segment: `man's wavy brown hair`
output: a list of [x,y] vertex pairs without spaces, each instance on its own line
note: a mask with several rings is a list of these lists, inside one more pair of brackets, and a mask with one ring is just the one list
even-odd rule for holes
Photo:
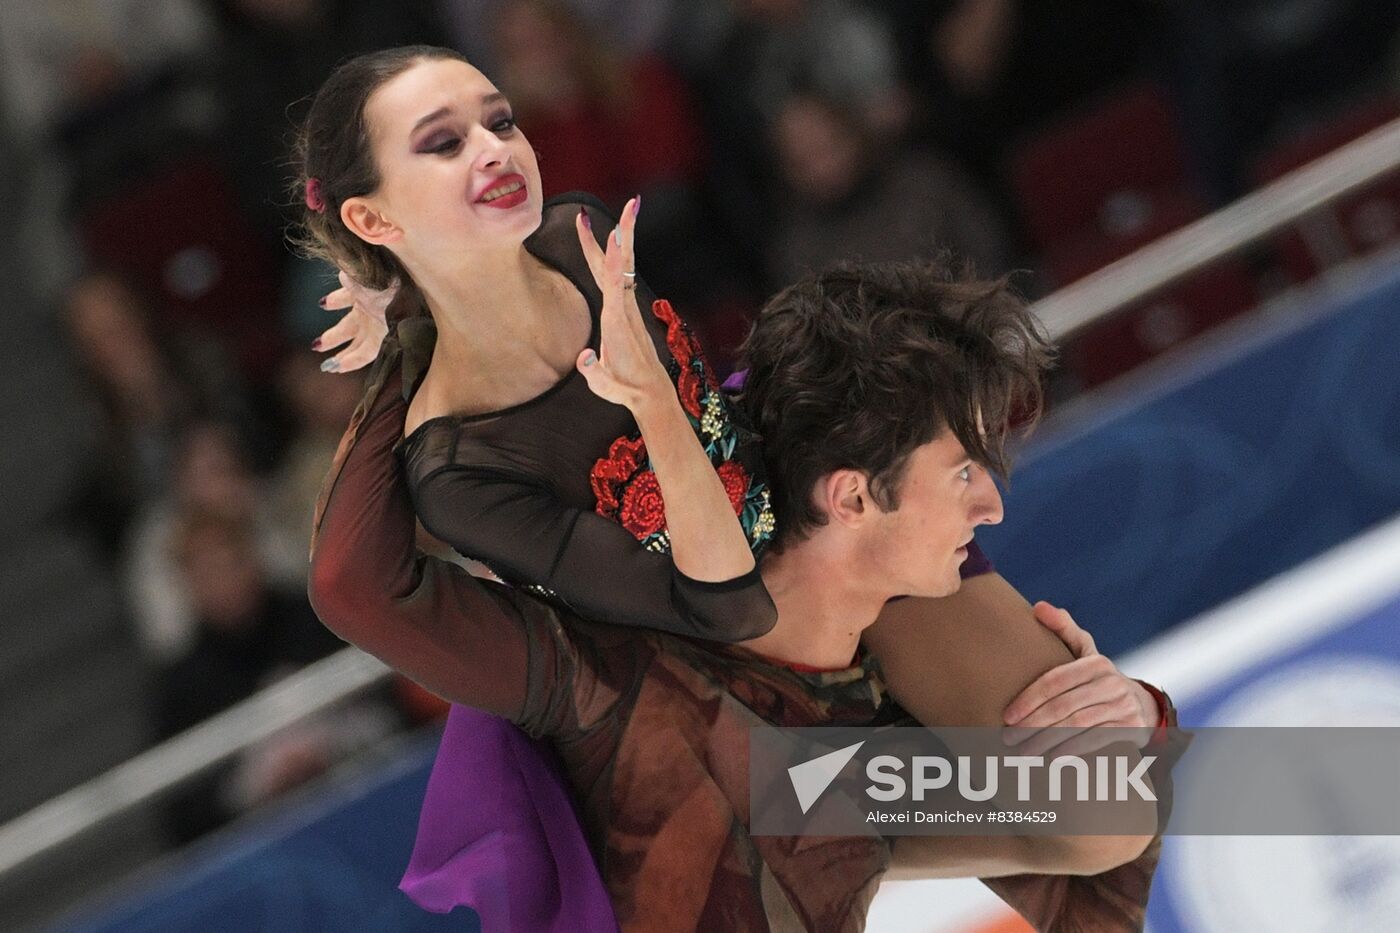
[[800,539],[827,520],[810,495],[818,479],[841,468],[864,472],[877,506],[887,511],[898,507],[898,489],[912,451],[951,429],[971,458],[1005,480],[1010,467],[1005,443],[1014,426],[1028,429],[1042,412],[1042,379],[1054,352],[1033,314],[1005,278],[987,282],[954,277],[941,262],[911,262],[844,264],[801,280],[773,297],[760,312],[740,352],[749,368],[741,405],[761,438],[773,492],[780,543]]

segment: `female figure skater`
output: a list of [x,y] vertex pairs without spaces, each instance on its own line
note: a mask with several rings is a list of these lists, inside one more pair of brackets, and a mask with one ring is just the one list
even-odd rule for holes
[[[396,326],[381,354],[384,323],[370,321],[369,310],[387,308],[386,296],[348,287],[327,297],[327,307],[357,307],[320,341],[325,348],[350,342],[329,368],[352,369],[380,355],[323,495],[323,508],[364,414],[382,390],[401,392],[408,403],[400,455],[417,512],[430,532],[519,585],[533,587],[589,618],[733,642],[759,634],[773,623],[773,608],[755,566],[775,522],[761,459],[681,321],[633,275],[631,234],[639,204],[630,200],[615,228],[602,206],[583,195],[542,204],[535,157],[495,86],[453,52],[416,47],[366,55],[342,66],[316,95],[301,141],[310,246],[373,290],[404,282],[389,318]],[[1032,732],[1087,709],[1096,724],[1155,725],[1167,712],[1154,693],[1118,674],[1064,617],[1043,613],[1065,641],[1033,621],[1023,600],[989,569],[972,545],[963,576],[983,571],[953,598],[893,602],[866,642],[881,660],[894,694],[924,722],[993,725],[1011,719]],[[568,796],[547,778],[548,759],[500,719],[454,711],[421,823],[419,853],[442,816],[451,827],[439,851],[415,860],[416,894],[425,907],[472,903],[490,929],[493,909],[519,909],[492,901],[527,864],[501,865],[499,819],[510,807],[535,806],[557,866]],[[330,539],[314,543],[311,594],[318,607],[332,606],[338,633],[451,698],[454,677],[452,575],[431,559],[421,565],[424,585],[386,617],[355,614],[355,593],[379,593],[412,556],[410,540],[381,541],[370,552]],[[601,889],[561,878],[558,903],[525,927],[589,928],[580,900]],[[521,771],[494,784],[479,761],[439,782],[451,743],[470,740]],[[511,798],[463,816],[461,783],[479,777],[475,790]],[[629,280],[630,307],[605,302],[598,283],[622,274]],[[1057,664],[1056,678],[1035,680]]]

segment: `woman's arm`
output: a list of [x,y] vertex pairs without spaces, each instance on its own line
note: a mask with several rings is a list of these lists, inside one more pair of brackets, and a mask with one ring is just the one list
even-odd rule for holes
[[[877,624],[865,633],[864,642],[880,660],[893,694],[919,721],[932,725],[1004,726],[1006,709],[1051,670],[1064,670],[1079,660],[1064,639],[1041,623],[1026,600],[999,575],[989,571],[964,580],[956,594],[940,599],[906,599],[888,603]],[[1135,929],[1139,927],[1160,849],[1160,836],[1077,836],[983,837],[966,847],[935,837],[905,837],[894,847],[895,867],[891,879],[965,874],[976,865],[984,882],[1040,930],[1081,929]],[[1160,798],[1167,801],[1166,787],[1153,776]]]
[[636,301],[635,276],[623,275],[635,271],[633,234],[640,203],[635,197],[624,206],[622,218],[611,234],[603,231],[605,250],[596,239],[588,212],[580,210],[576,223],[580,245],[603,297],[600,325],[600,353],[585,349],[576,363],[595,395],[628,408],[638,425],[663,497],[673,560],[678,571],[693,580],[718,583],[744,577],[755,569],[755,558],[722,483],[680,403],[674,384],[659,358]]
[[446,466],[413,482],[413,504],[427,531],[461,553],[483,561],[514,582],[544,586],[586,619],[622,625],[640,626],[719,641],[737,641],[763,634],[776,622],[776,610],[756,568],[732,580],[714,583],[689,578],[667,554],[645,549],[633,534],[611,519],[561,503],[552,490],[530,477],[463,466]]
[[500,587],[478,581],[456,565],[419,554],[414,545],[415,517],[393,450],[402,433],[406,412],[396,371],[373,397],[368,410],[347,434],[357,432],[337,473],[333,470],[313,545],[308,590],[313,607],[327,628],[447,699],[517,720],[525,713],[528,658],[525,616],[537,607]]

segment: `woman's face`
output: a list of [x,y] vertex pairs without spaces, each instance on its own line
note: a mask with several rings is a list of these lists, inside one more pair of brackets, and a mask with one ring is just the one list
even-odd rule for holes
[[435,256],[449,262],[464,249],[494,248],[522,242],[540,224],[543,200],[536,155],[521,131],[514,124],[510,105],[490,81],[475,68],[458,60],[422,60],[375,90],[366,103],[366,118],[381,185],[368,198],[348,200],[343,213],[356,200],[364,200],[397,231],[384,243],[406,260],[432,261]]

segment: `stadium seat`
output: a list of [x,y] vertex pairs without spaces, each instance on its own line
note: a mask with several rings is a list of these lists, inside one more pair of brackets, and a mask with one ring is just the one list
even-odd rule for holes
[[[1291,280],[1303,283],[1334,263],[1355,256],[1366,255],[1400,239],[1400,176],[1394,175],[1303,220],[1275,239],[1275,247]],[[1264,185],[1400,117],[1400,99],[1384,98],[1367,103],[1287,140],[1258,159],[1252,176],[1257,184]]]
[[[1083,387],[1092,387],[1123,373],[1170,348],[1253,306],[1257,298],[1251,270],[1239,260],[1227,260],[1203,269],[1185,281],[1078,333],[1062,347],[1064,365]],[[1107,265],[1198,217],[1203,207],[1191,197],[1177,193],[1152,203],[1153,222],[1128,237],[1109,237],[1094,231],[1064,240],[1042,256],[1042,268],[1056,285],[1067,285]]]
[[1033,246],[1042,251],[1057,246],[1065,236],[1095,230],[1108,237],[1132,237],[1146,226],[1161,227],[1152,208],[1171,201],[1177,192],[1190,191],[1183,143],[1177,129],[1173,108],[1163,92],[1152,84],[1138,84],[1120,90],[1088,110],[1070,116],[1020,144],[1010,157],[1009,178]]
[[160,298],[158,312],[169,316],[168,324],[202,330],[228,340],[248,376],[270,374],[280,351],[277,311],[278,268],[241,213],[227,179],[212,159],[195,154],[157,166],[82,210],[76,224],[91,260],[121,270],[147,293]]

